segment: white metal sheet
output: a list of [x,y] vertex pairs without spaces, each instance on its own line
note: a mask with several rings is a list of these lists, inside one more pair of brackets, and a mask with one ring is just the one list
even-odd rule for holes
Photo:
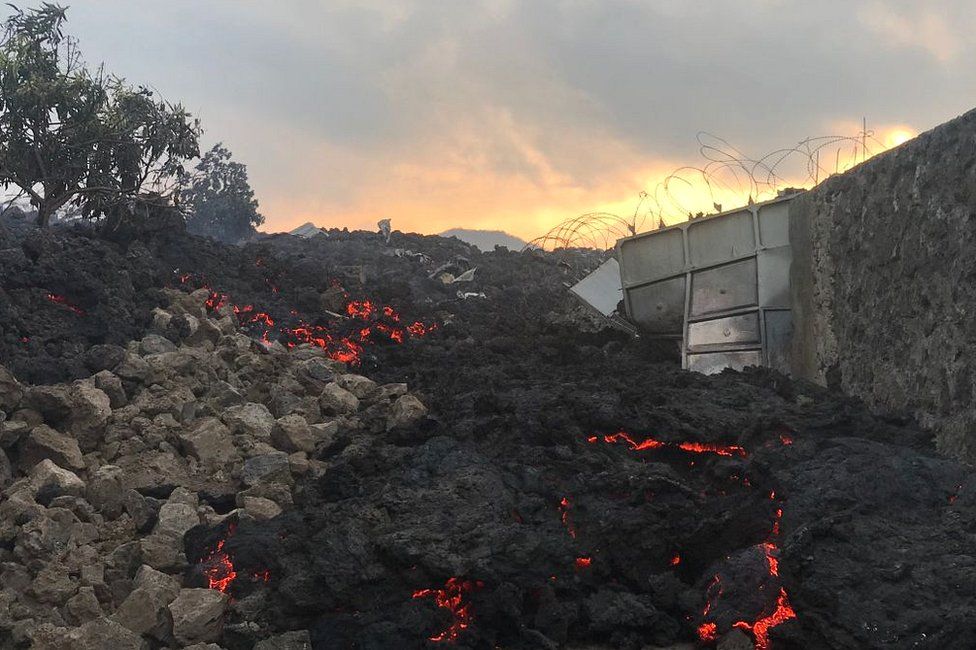
[[741,370],[749,366],[761,366],[761,350],[744,350],[742,351],[734,351],[712,352],[700,354],[688,354],[687,359],[687,369],[704,374],[714,374],[720,372],[726,368]]
[[617,310],[617,306],[623,298],[620,279],[620,268],[616,259],[612,257],[588,275],[570,289],[576,295],[582,300],[608,318]]
[[691,323],[688,329],[688,347],[692,349],[705,346],[760,343],[761,337],[758,312],[754,312],[735,316]]
[[628,290],[630,317],[645,331],[651,334],[679,334],[683,331],[686,276],[682,276]]
[[723,262],[750,254],[756,250],[755,231],[752,211],[744,210],[739,212],[731,213],[718,218],[692,222],[688,227],[689,253],[693,266],[704,266]]
[[624,286],[650,281],[678,274],[684,270],[685,264],[683,233],[682,229],[673,229],[624,240],[619,243],[620,272]]
[[738,262],[695,272],[692,276],[691,316],[693,317],[750,306],[758,305],[756,258],[750,258]]

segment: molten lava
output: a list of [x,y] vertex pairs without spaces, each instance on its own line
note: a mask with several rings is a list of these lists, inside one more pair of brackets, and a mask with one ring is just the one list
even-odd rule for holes
[[621,431],[614,434],[588,437],[587,441],[592,444],[596,444],[601,440],[608,444],[624,444],[634,451],[642,451],[666,448],[677,449],[687,452],[701,454],[715,454],[721,456],[730,457],[736,455],[742,457],[746,457],[746,451],[739,445],[724,445],[709,443],[690,442],[672,443],[650,438],[637,442],[627,432]]
[[[239,576],[231,557],[224,549],[227,539],[231,538],[236,532],[236,526],[232,524],[227,528],[226,536],[218,541],[208,553],[200,562],[203,574],[208,580],[208,588],[228,593],[231,586]],[[249,574],[250,579],[267,583],[271,578],[271,572],[267,569],[258,569]]]
[[592,563],[592,558],[587,556],[580,556],[575,559],[575,567],[578,569],[582,569],[589,568]]
[[[344,310],[348,318],[344,321],[326,326],[309,323],[300,318],[297,310],[292,309],[288,312],[298,320],[288,324],[278,323],[269,313],[251,305],[239,305],[232,303],[230,295],[213,290],[207,283],[195,280],[194,274],[182,274],[177,276],[180,284],[205,289],[210,293],[204,304],[209,312],[216,312],[227,306],[231,306],[240,326],[254,335],[268,346],[277,340],[290,349],[303,343],[324,349],[330,359],[358,366],[366,346],[385,340],[401,345],[409,337],[417,338],[425,336],[437,328],[436,324],[426,325],[418,320],[407,327],[401,326],[401,315],[391,306],[379,306],[368,299],[348,301]],[[337,329],[351,329],[343,325],[354,322],[352,331],[344,335],[337,334]],[[273,294],[278,294],[278,288],[269,278],[267,282]]]
[[[208,579],[210,588],[227,594],[231,585],[237,577],[237,573],[230,557],[223,549],[226,542],[226,538],[217,542],[216,546],[202,562],[205,566],[203,573]],[[228,537],[233,533],[229,530]]]
[[567,497],[563,497],[559,504],[559,508],[561,515],[561,521],[571,538],[576,538],[576,531],[575,527],[571,521],[569,513],[572,506],[571,502]]
[[[784,587],[780,586],[774,610],[761,614],[755,621],[737,621],[731,626],[752,634],[755,650],[770,650],[770,630],[796,616]],[[783,512],[781,508],[777,508],[773,525],[768,540],[758,546],[765,558],[769,576],[779,579],[779,567],[778,560],[779,548],[776,543],[780,530],[780,522]],[[708,616],[713,600],[722,595],[720,577],[716,575],[706,591],[706,605],[702,615],[703,619]],[[699,639],[704,643],[714,642],[717,638],[717,626],[714,622],[704,621],[698,628]],[[775,492],[770,492],[769,498],[775,500]],[[719,587],[716,594],[714,588]]]
[[463,580],[452,576],[446,583],[443,589],[425,589],[416,591],[411,595],[415,599],[433,597],[438,607],[448,610],[453,615],[453,622],[449,627],[440,633],[429,637],[430,642],[452,642],[458,639],[461,632],[468,628],[474,618],[471,611],[471,604],[465,601],[466,595],[475,590],[483,587],[483,583],[479,581]]
[[85,316],[86,312],[82,309],[68,300],[66,297],[48,292],[45,297],[51,302],[65,307],[72,312],[79,316]]

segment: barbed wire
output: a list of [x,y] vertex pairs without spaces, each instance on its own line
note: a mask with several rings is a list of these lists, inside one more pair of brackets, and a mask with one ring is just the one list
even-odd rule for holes
[[[608,251],[621,238],[740,206],[772,199],[792,189],[805,189],[815,186],[833,174],[844,172],[887,148],[866,125],[855,135],[833,135],[809,137],[790,147],[774,150],[758,158],[749,157],[723,138],[707,132],[699,132],[696,137],[700,156],[706,161],[702,166],[681,166],[662,179],[651,192],[641,191],[634,213],[630,218],[604,212],[593,212],[570,218],[528,243],[527,247],[551,250],[566,248],[591,248]],[[694,206],[681,195],[689,191],[695,195]]]

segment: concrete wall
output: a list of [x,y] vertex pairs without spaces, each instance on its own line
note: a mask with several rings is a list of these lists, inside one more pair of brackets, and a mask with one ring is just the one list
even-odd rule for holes
[[791,211],[791,243],[795,257],[791,273],[795,329],[793,356],[794,374],[839,387],[862,398],[876,409],[910,414],[933,432],[942,451],[970,461],[976,461],[976,142],[976,111],[972,111],[821,185],[793,201]]

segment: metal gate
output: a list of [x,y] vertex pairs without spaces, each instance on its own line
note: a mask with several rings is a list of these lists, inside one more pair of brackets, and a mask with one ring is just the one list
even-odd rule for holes
[[646,335],[680,339],[683,367],[708,374],[728,368],[740,369],[752,365],[765,365],[789,373],[789,353],[792,330],[789,277],[792,258],[789,243],[789,202],[796,194],[619,240],[617,247],[626,312]]

